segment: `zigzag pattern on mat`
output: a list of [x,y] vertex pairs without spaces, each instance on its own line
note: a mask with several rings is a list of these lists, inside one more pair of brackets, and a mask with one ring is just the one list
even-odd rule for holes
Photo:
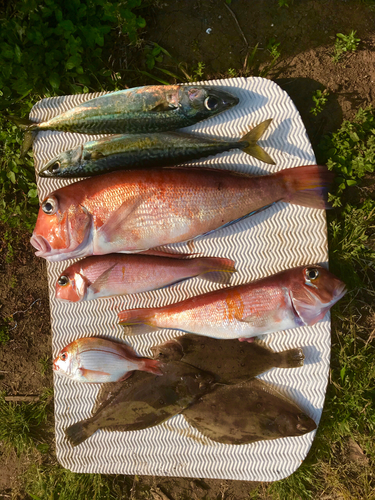
[[[79,384],[55,376],[55,410],[57,455],[62,465],[76,472],[89,472],[162,475],[267,481],[273,481],[288,476],[298,467],[310,448],[315,432],[296,438],[289,438],[237,446],[224,445],[211,441],[189,426],[181,414],[158,426],[139,432],[99,432],[74,449],[67,443],[63,430],[74,422],[89,417],[98,389],[97,385]],[[327,262],[326,216],[321,211],[279,203],[258,214],[204,237],[197,238],[192,245],[182,244],[165,246],[165,250],[225,257],[235,260],[238,271],[232,278],[232,284],[244,283],[300,264]],[[237,150],[191,164],[208,165],[253,174],[273,172],[286,168],[315,163],[314,155],[299,114],[288,95],[272,81],[260,78],[238,79],[201,82],[221,86],[240,97],[240,106],[187,129],[195,132],[237,140],[253,126],[271,117],[273,121],[259,143],[275,159],[277,166],[266,165]],[[120,339],[130,343],[141,355],[151,355],[150,346],[178,335],[178,331],[166,330],[138,337],[124,338],[123,330],[117,323],[117,312],[123,308],[152,307],[174,302],[220,287],[196,278],[166,289],[134,296],[126,296],[74,304],[57,302],[54,297],[54,284],[58,276],[72,261],[48,264],[54,356],[65,345],[77,337],[97,335]],[[269,335],[263,340],[275,350],[303,347],[306,357],[305,366],[297,370],[273,369],[260,377],[295,399],[306,412],[319,422],[324,400],[330,356],[330,325],[328,316],[313,327],[296,329]],[[34,146],[34,154],[37,172],[53,156],[97,136],[52,132],[38,133]],[[43,100],[34,107],[30,116],[37,121],[43,121],[99,94],[84,94]],[[43,200],[51,191],[75,181],[65,180],[38,179],[39,196]]]

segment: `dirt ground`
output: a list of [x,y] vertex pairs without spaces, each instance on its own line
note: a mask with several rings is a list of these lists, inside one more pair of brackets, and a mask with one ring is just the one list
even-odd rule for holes
[[[175,61],[182,62],[186,72],[191,73],[200,61],[205,64],[204,76],[208,79],[226,77],[230,67],[236,76],[257,75],[269,65],[271,60],[267,45],[272,38],[279,43],[280,58],[266,76],[277,82],[293,99],[302,117],[312,144],[315,149],[323,134],[336,130],[344,119],[351,119],[359,108],[375,103],[375,11],[363,2],[336,0],[289,0],[290,7],[279,7],[277,0],[234,0],[230,2],[210,0],[161,0],[146,13],[147,29],[144,35],[146,40],[156,42],[171,53],[174,62],[165,57],[162,66],[176,72]],[[0,227],[0,308],[1,315],[0,326],[8,326],[10,341],[0,348],[0,390],[10,395],[39,395],[45,387],[52,387],[50,316],[45,262],[35,257],[28,241],[29,234],[17,234],[18,243],[14,246],[11,259],[6,239],[4,227]],[[173,500],[181,498],[238,500],[245,499],[257,484],[237,481],[203,480],[140,477],[137,488],[143,485],[157,485]],[[18,462],[16,457],[5,460],[0,447],[0,498],[10,497],[16,477],[27,465]],[[347,34],[354,29],[361,41],[357,51],[344,56],[340,63],[335,64],[332,59],[336,33]],[[328,104],[316,118],[309,112],[313,106],[312,93],[318,89],[329,89]],[[244,68],[245,58],[258,43],[258,48],[250,68]]]

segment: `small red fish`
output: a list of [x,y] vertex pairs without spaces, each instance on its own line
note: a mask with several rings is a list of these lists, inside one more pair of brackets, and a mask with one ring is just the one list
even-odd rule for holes
[[101,383],[108,382],[114,382],[128,378],[134,370],[146,371],[160,376],[162,373],[158,366],[159,362],[151,359],[139,357],[136,355],[132,348],[124,344],[101,338],[79,338],[63,348],[53,363],[53,369],[57,373],[79,382]]
[[181,302],[159,308],[126,310],[119,313],[120,323],[125,326],[128,334],[139,334],[163,328],[174,329],[215,338],[230,339],[234,338],[245,339],[260,335],[301,326],[310,326],[322,319],[328,311],[346,292],[344,283],[327,270],[316,265],[293,268],[248,284],[218,290],[187,299]]
[[57,299],[73,302],[111,296],[139,293],[168,286],[180,281],[196,276],[205,280],[228,284],[232,275],[235,271],[234,262],[229,259],[210,257],[203,257],[192,259],[186,259],[134,254],[111,254],[100,256],[91,256],[77,262],[65,269],[58,279],[55,286],[55,295]]
[[333,175],[325,167],[313,165],[283,170],[274,174],[253,177],[232,172],[210,169],[174,168],[133,170],[111,173],[81,181],[62,188],[52,193],[41,204],[36,225],[30,242],[37,250],[36,255],[52,261],[112,253],[138,253],[158,246],[187,241],[223,226],[275,202],[280,201],[321,209],[327,206],[327,191]]

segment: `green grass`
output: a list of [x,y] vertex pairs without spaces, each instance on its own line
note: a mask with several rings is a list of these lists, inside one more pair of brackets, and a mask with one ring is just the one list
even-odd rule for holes
[[30,497],[35,500],[115,500],[128,499],[129,485],[129,480],[124,477],[106,476],[99,474],[81,474],[71,472],[57,465],[40,467],[32,466],[25,475],[25,490]]
[[[0,393],[0,441],[2,441],[4,449],[9,453],[13,450],[19,455],[27,452],[41,445],[45,444],[45,436],[41,426],[47,422],[48,418],[48,406],[51,402],[52,398],[52,390],[47,390],[42,395],[39,401],[35,403],[23,403],[5,402],[5,393]],[[41,450],[46,449],[42,445]]]

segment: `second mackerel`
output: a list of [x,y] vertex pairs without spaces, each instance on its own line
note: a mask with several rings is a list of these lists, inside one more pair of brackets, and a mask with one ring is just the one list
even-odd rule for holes
[[267,119],[252,129],[238,141],[229,141],[177,132],[171,132],[147,134],[117,135],[105,137],[98,140],[88,142],[73,149],[65,151],[49,161],[39,173],[40,177],[58,177],[67,178],[92,176],[128,168],[141,167],[155,167],[175,165],[228,151],[237,148],[265,163],[275,164],[271,157],[256,143],[271,123],[272,119]]

